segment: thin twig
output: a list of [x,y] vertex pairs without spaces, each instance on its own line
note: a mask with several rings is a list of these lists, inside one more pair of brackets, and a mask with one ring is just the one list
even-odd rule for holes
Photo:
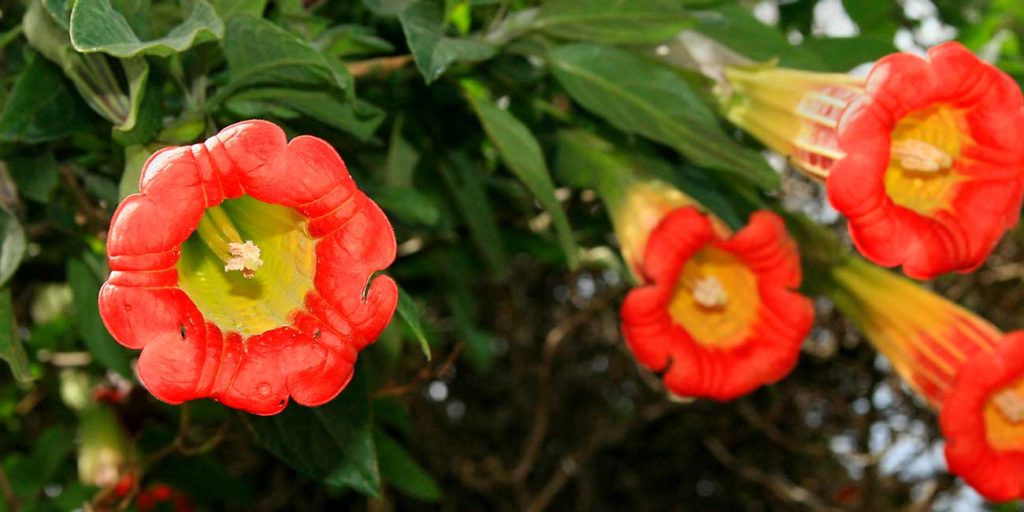
[[371,398],[375,399],[384,397],[405,395],[416,391],[420,389],[429,381],[441,376],[449,374],[463,348],[463,343],[458,343],[440,365],[433,367],[429,363],[419,370],[415,378],[411,382],[406,384],[385,386],[378,389],[371,394]]
[[548,430],[550,413],[551,377],[554,356],[559,346],[566,336],[589,321],[595,312],[603,310],[617,294],[617,289],[593,301],[584,309],[580,310],[560,322],[547,334],[543,349],[534,419],[519,461],[510,472],[509,477],[512,482],[521,482],[525,480],[534,464],[542,446]]
[[346,66],[349,72],[355,77],[370,77],[368,76],[382,77],[386,76],[410,63],[414,58],[410,55],[401,55],[397,56],[376,58],[349,63]]
[[764,487],[777,497],[791,503],[799,504],[817,512],[838,512],[842,510],[831,506],[822,499],[805,488],[793,483],[782,477],[766,473],[759,468],[742,462],[716,437],[706,438],[704,443],[708,450],[722,465],[731,470],[741,477]]
[[2,491],[3,496],[9,510],[14,512],[20,509],[20,505],[16,496],[14,493],[7,475],[2,465],[0,465],[0,491]]

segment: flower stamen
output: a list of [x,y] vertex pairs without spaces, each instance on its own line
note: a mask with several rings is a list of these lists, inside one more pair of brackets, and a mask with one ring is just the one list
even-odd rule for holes
[[916,139],[894,140],[891,147],[891,154],[893,158],[897,159],[902,167],[907,170],[923,172],[938,172],[952,167],[953,159],[948,153],[926,142]]
[[728,296],[721,282],[716,278],[712,276],[708,276],[698,279],[693,285],[692,296],[696,303],[705,308],[720,308],[725,306],[728,300]]
[[1024,398],[1016,389],[1006,389],[994,395],[992,399],[992,403],[1000,415],[1008,422],[1014,424],[1019,424],[1024,422]]
[[224,267],[224,271],[241,271],[244,277],[250,279],[255,275],[255,271],[263,265],[260,248],[251,240],[247,240],[243,243],[233,242],[228,243],[228,250],[231,257],[226,263]]

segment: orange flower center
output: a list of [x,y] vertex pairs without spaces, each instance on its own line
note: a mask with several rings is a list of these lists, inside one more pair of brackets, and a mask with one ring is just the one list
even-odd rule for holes
[[[245,273],[245,264],[236,272],[226,268],[225,261],[252,255],[243,250],[245,245],[234,247],[229,244],[211,244],[201,239],[199,229],[183,244],[178,264],[179,286],[185,292],[207,319],[226,331],[237,331],[245,337],[290,324],[292,313],[303,306],[306,293],[312,289],[315,266],[315,240],[309,235],[304,218],[292,209],[259,201],[247,196],[221,203],[219,210],[209,209],[201,222],[215,222],[220,226],[229,225],[236,229],[239,238],[259,249],[254,258],[260,260],[259,271]],[[227,216],[216,220],[206,219],[205,216]]]
[[989,444],[997,450],[1024,450],[1024,379],[1021,379],[1009,386],[991,395],[984,408],[984,416],[986,428],[986,434]]
[[674,321],[688,331],[695,341],[703,345],[724,349],[740,344],[745,340],[756,317],[760,301],[757,291],[757,280],[752,271],[738,258],[732,254],[712,247],[708,247],[699,251],[685,264],[669,305],[669,312]]
[[959,178],[954,168],[955,161],[960,155],[967,138],[962,114],[948,106],[935,106],[906,116],[893,129],[890,161],[885,177],[886,191],[894,203],[926,216],[940,210],[949,209],[953,190]]

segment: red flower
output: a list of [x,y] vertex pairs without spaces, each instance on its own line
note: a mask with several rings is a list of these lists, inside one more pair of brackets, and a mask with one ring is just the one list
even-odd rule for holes
[[995,350],[978,354],[969,360],[961,369],[954,385],[941,409],[940,424],[947,441],[945,452],[950,471],[960,476],[981,494],[990,500],[1003,501],[1024,497],[1024,331],[1018,331],[1007,335]]
[[640,268],[649,285],[631,290],[622,308],[623,330],[628,344],[639,361],[653,371],[664,371],[665,384],[674,394],[728,400],[784,377],[795,365],[802,342],[813,322],[813,309],[809,300],[792,290],[800,285],[801,271],[796,246],[788,236],[783,221],[766,210],[755,213],[747,226],[728,239],[716,232],[711,219],[692,207],[682,207],[671,212],[656,226],[648,238]]
[[397,247],[391,225],[376,204],[359,191],[336,152],[323,140],[305,135],[288,142],[280,127],[266,121],[248,121],[229,126],[203,144],[160,150],[145,163],[139,193],[126,198],[113,216],[107,247],[111,273],[98,298],[102,318],[115,339],[125,347],[143,349],[138,365],[139,378],[155,397],[172,404],[205,397],[257,414],[275,414],[284,408],[290,395],[300,404],[313,406],[328,402],[344,388],[351,377],[358,351],[375,339],[390,320],[397,304],[397,286],[388,276],[372,277],[391,264]]
[[986,320],[909,280],[857,258],[849,257],[832,269],[833,285],[829,294],[841,312],[859,327],[868,342],[884,355],[907,384],[937,408],[943,403],[964,363],[978,353],[994,350],[1002,338],[1002,333]]
[[197,510],[186,495],[166,484],[155,484],[146,489],[141,491],[136,498],[136,507],[139,512],[150,512],[156,510],[159,505],[165,503],[169,505],[165,508],[177,512],[191,512]]
[[878,61],[864,81],[852,76],[804,72],[766,67],[729,69],[727,75],[732,94],[726,98],[728,116],[772,148],[789,156],[798,169],[825,180],[830,203],[847,217],[850,232],[860,253],[877,264],[889,267],[901,265],[908,276],[927,279],[951,271],[970,272],[982,264],[1005,232],[1017,222],[1024,188],[1024,106],[1020,90],[1011,77],[983,61],[957,43],[947,43],[929,50],[927,59],[904,53],[892,54]]

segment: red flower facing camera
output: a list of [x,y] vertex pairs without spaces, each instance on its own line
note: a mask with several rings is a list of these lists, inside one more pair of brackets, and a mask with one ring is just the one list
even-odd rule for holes
[[142,351],[138,365],[139,378],[155,397],[172,404],[208,397],[238,409],[265,415],[281,412],[290,398],[303,405],[318,405],[333,399],[351,379],[358,352],[376,339],[393,316],[399,291],[391,278],[374,274],[388,267],[395,258],[396,244],[391,224],[376,204],[358,189],[334,148],[319,138],[303,135],[288,142],[280,127],[265,121],[246,121],[230,126],[200,145],[161,149],[145,163],[139,193],[125,199],[113,216],[107,245],[111,274],[100,293],[99,306],[104,323],[119,344]]

